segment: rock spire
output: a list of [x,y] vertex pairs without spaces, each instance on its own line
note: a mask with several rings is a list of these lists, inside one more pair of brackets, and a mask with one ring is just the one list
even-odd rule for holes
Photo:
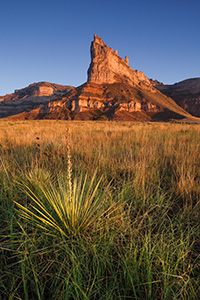
[[91,62],[88,71],[88,82],[94,82],[99,84],[103,83],[107,83],[111,84],[115,82],[125,82],[134,85],[134,84],[145,83],[145,85],[152,86],[149,80],[144,74],[144,73],[137,70],[136,71],[132,70],[129,66],[129,59],[126,55],[125,59],[121,58],[118,54],[117,50],[113,51],[113,49],[108,47],[102,40],[102,39],[95,34],[93,42],[91,44]]

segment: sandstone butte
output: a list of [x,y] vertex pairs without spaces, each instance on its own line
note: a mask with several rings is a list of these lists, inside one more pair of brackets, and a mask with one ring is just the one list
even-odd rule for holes
[[[114,51],[105,44],[100,37],[94,34],[94,39],[91,44],[91,62],[88,71],[88,78],[86,83],[76,88],[69,86],[63,86],[47,83],[40,83],[31,85],[27,88],[17,91],[11,96],[7,95],[7,98],[0,97],[0,109],[2,104],[4,105],[4,111],[10,105],[10,113],[8,113],[10,119],[61,119],[84,120],[113,120],[146,121],[170,121],[199,122],[199,119],[192,116],[182,108],[171,98],[170,98],[153,86],[158,83],[148,79],[143,72],[130,68],[129,63],[129,59],[126,55],[125,60],[119,56],[117,50]],[[26,108],[27,102],[34,103],[34,109]],[[15,112],[12,111],[15,104]],[[21,105],[21,114],[19,111]],[[29,91],[32,87],[32,92]]]

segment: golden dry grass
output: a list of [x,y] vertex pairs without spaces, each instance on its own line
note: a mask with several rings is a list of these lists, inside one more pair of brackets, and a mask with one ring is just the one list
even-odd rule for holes
[[[200,125],[160,123],[49,121],[19,121],[13,122],[1,120],[0,125],[0,191],[1,237],[0,253],[3,258],[3,270],[0,277],[2,295],[7,299],[31,299],[32,295],[36,299],[117,299],[160,299],[164,300],[179,299],[199,299],[200,288],[199,267],[200,245],[199,241],[200,197]],[[26,207],[30,200],[19,188],[15,180],[24,180],[28,174],[36,174],[38,184],[47,173],[54,178],[58,175],[65,181],[67,177],[68,156],[66,141],[67,130],[69,130],[73,175],[87,174],[89,181],[96,170],[97,178],[103,177],[102,190],[110,183],[107,199],[109,199],[108,206],[113,206],[116,200],[123,204],[123,217],[112,226],[106,228],[101,236],[91,231],[86,237],[61,241],[56,238],[52,240],[16,215],[14,201]],[[35,192],[43,198],[36,185]]]
[[70,139],[73,157],[74,168],[80,170],[89,170],[93,172],[97,169],[102,173],[109,174],[109,178],[113,178],[119,175],[126,174],[132,174],[137,184],[144,187],[153,182],[161,183],[166,181],[168,176],[172,182],[171,183],[177,191],[181,192],[184,197],[188,197],[194,192],[199,193],[200,137],[200,125],[160,123],[145,123],[115,122],[51,121],[47,120],[43,121],[21,121],[13,122],[0,120],[0,142],[2,150],[13,149],[17,146],[21,148],[35,146],[39,143],[44,154],[44,160],[48,155],[53,156],[48,151],[54,150],[54,159],[59,161],[59,156],[65,151],[66,141],[66,133],[69,128]]

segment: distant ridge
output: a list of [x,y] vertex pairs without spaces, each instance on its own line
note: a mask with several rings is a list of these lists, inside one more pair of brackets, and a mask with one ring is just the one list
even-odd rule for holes
[[174,99],[178,105],[179,105],[185,110],[191,114],[195,116],[200,117],[200,78],[192,78],[174,84],[172,85],[165,85],[155,84],[155,87],[163,93],[168,96]]
[[34,83],[29,85],[29,86],[15,91],[14,93],[5,95],[0,97],[0,118],[6,117],[24,112],[26,112],[39,107],[43,103],[48,102],[52,100],[55,100],[62,96],[72,89],[74,88],[71,86],[60,85],[58,84],[46,82],[40,82]]

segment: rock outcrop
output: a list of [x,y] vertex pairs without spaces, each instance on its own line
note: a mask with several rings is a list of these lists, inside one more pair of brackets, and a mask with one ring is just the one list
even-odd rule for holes
[[136,70],[137,71],[132,70],[129,66],[129,59],[126,55],[125,59],[121,58],[118,54],[117,50],[113,51],[113,49],[108,47],[102,40],[101,38],[94,34],[94,40],[91,45],[91,61],[90,66],[88,70],[88,82],[94,82],[99,84],[106,83],[125,82],[132,85],[137,84],[141,84],[151,87],[151,84],[148,78],[144,74],[143,72]]
[[200,117],[200,78],[191,78],[193,79],[188,79],[171,85],[155,84],[155,87],[163,93],[168,96],[174,99],[178,105],[179,105],[185,110],[191,114],[195,116]]
[[61,97],[69,91],[74,88],[71,86],[67,86],[55,84],[47,82],[41,82],[32,84],[25,88],[17,90],[13,93],[0,97],[0,118],[9,116],[11,115],[20,113],[25,111],[29,111],[38,107],[43,103],[59,99],[57,98]]

